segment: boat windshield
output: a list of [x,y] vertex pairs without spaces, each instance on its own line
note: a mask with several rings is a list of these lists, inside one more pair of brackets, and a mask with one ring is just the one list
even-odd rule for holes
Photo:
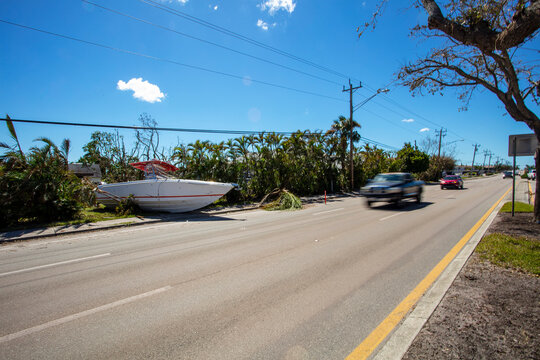
[[169,178],[173,177],[167,173],[172,172],[178,170],[175,166],[163,161],[155,160],[150,161],[146,161],[135,163],[131,163],[130,165],[140,170],[144,171],[145,175],[145,179]]

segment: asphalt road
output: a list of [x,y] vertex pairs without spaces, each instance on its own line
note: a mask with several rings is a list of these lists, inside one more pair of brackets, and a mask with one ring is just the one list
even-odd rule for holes
[[361,197],[335,199],[326,205],[312,205],[301,211],[283,212],[252,211],[212,217],[188,217],[182,221],[18,243],[0,247],[0,359],[344,359],[380,323],[501,196],[512,184],[498,176],[465,182],[465,190],[442,190],[437,186],[426,186],[422,204],[409,203],[400,210],[380,203],[368,210]]

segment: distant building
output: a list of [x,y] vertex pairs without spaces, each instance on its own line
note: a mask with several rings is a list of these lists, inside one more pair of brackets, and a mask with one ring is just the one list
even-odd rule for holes
[[68,170],[74,173],[77,177],[82,178],[86,178],[93,183],[98,184],[101,182],[101,171],[99,165],[95,164],[85,165],[81,163],[69,163],[68,166]]

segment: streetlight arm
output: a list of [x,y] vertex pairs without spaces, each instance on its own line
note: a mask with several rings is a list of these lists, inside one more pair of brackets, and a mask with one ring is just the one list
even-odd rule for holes
[[364,105],[376,96],[381,93],[385,93],[389,92],[389,89],[378,89],[376,93],[372,95],[353,107],[353,111],[357,111],[356,110]]

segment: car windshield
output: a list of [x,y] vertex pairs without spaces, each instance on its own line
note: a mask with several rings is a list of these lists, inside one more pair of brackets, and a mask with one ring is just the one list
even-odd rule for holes
[[374,182],[392,182],[403,181],[405,176],[403,175],[405,174],[379,174],[374,178]]
[[458,178],[458,176],[447,176],[443,179],[446,180],[457,180]]

